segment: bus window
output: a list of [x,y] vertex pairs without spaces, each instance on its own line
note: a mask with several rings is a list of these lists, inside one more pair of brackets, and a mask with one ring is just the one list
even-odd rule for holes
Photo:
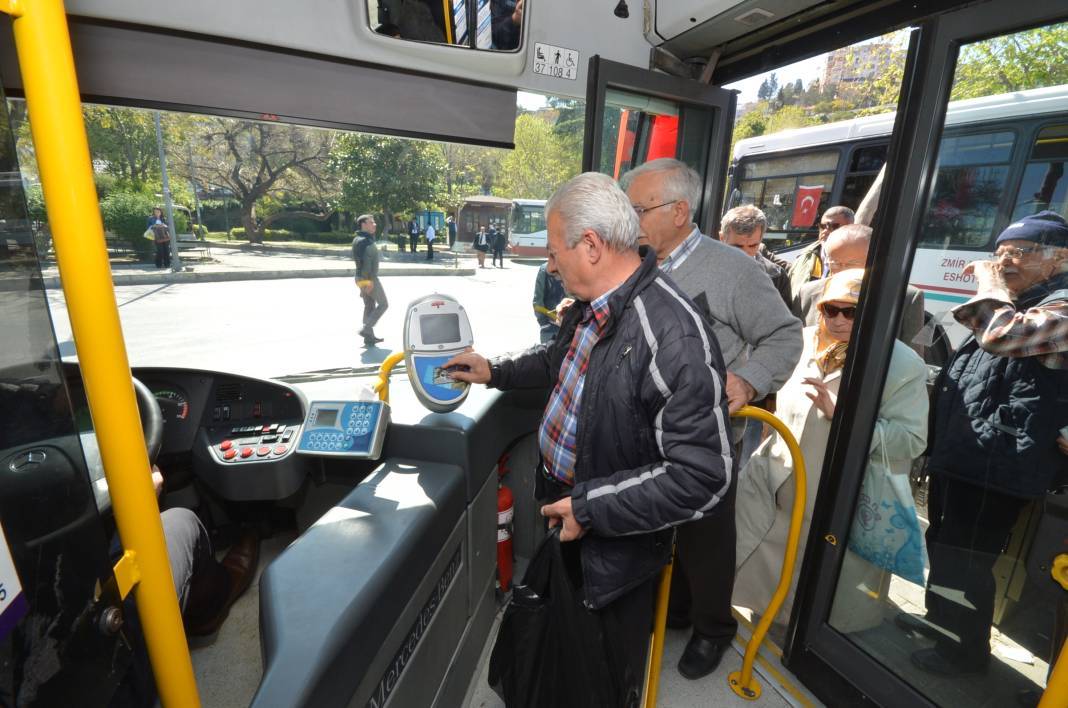
[[1068,215],[1068,179],[1064,178],[1065,164],[1068,159],[1068,124],[1044,127],[1039,133],[1032,148],[1016,199],[1013,214],[1013,220],[1047,209],[1053,210],[1063,215]]
[[765,212],[768,222],[768,232],[764,235],[770,248],[788,245],[815,233],[815,218],[811,222],[799,221],[794,212],[796,194],[801,188],[818,189],[820,194],[818,207],[812,212],[817,218],[828,206],[834,185],[839,156],[838,150],[823,151],[756,159],[746,161],[741,165],[740,204],[753,203]]
[[856,209],[868,191],[880,169],[885,162],[888,148],[888,144],[881,144],[856,148],[853,152],[849,162],[849,167],[843,183],[842,194],[837,203],[852,209]]
[[1015,135],[1010,131],[947,137],[941,143],[938,173],[925,219],[921,244],[946,248],[982,249],[987,246],[991,238],[1001,199],[1006,187],[1010,159]]

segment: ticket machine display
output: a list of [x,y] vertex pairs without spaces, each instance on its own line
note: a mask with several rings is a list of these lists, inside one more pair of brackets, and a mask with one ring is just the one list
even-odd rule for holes
[[386,430],[389,424],[389,405],[379,400],[361,400],[357,401],[315,401],[310,404],[304,427],[297,446],[297,453],[321,456],[333,456],[366,459],[376,459],[380,456]]
[[448,412],[454,410],[466,399],[469,389],[468,383],[453,380],[443,366],[451,358],[473,345],[472,330],[465,310],[455,299],[446,295],[434,294],[418,299],[410,304],[406,315],[404,331],[404,351],[408,375],[418,399],[429,409],[436,412]]

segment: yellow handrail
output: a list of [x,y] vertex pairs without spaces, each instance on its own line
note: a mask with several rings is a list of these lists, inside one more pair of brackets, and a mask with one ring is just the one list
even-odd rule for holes
[[136,562],[140,578],[133,591],[162,703],[167,706],[186,708],[200,705],[171,572],[160,517],[152,482],[117,308],[84,125],[68,27],[62,0],[5,0],[0,10],[14,16],[13,30],[34,144],[54,247],[83,378],[122,545]]
[[381,363],[378,374],[378,378],[372,387],[375,393],[379,395],[379,399],[385,403],[389,403],[389,393],[390,377],[392,370],[396,364],[403,360],[404,356],[404,351],[399,351],[391,354]]
[[1037,708],[1060,708],[1068,704],[1068,640],[1066,640],[1060,651],[1053,671],[1048,681]]
[[[785,424],[768,411],[751,406],[745,406],[732,417],[757,419],[770,425],[782,436],[790,451],[794,466],[795,497],[779,584],[770,602],[747,645],[741,672],[733,672],[727,677],[731,687],[736,694],[748,700],[756,700],[762,692],[759,683],[753,678],[753,667],[759,647],[767,633],[787,594],[791,583],[801,532],[807,485],[804,461],[797,441]],[[654,628],[649,673],[646,686],[645,703],[646,708],[655,708],[662,657],[672,570],[674,565],[670,562],[662,572],[654,618]]]

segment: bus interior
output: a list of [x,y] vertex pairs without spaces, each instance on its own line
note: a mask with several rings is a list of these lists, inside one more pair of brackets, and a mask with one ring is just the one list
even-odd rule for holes
[[[297,274],[257,293],[133,330],[127,305],[151,293],[113,285],[94,171],[97,133],[78,139],[60,108],[108,109],[112,125],[140,125],[152,151],[151,113],[202,138],[180,148],[205,171],[215,162],[237,174],[257,139],[282,135],[302,149],[366,135],[418,145],[514,150],[523,94],[554,118],[570,105],[582,108],[581,169],[617,177],[657,157],[676,157],[698,172],[703,186],[693,220],[715,238],[725,209],[751,203],[765,211],[770,249],[808,245],[818,216],[830,205],[858,207],[875,181],[881,182],[863,288],[822,466],[815,468],[791,613],[776,619],[754,659],[755,694],[729,685],[765,608],[735,607],[741,628],[727,659],[712,676],[689,682],[674,670],[689,633],[668,629],[658,688],[642,705],[1068,706],[1068,654],[1057,645],[1068,605],[1063,494],[1027,501],[994,564],[993,657],[979,675],[937,676],[914,666],[909,655],[933,642],[894,623],[899,614],[923,612],[926,587],[889,573],[860,583],[844,569],[907,287],[920,288],[931,324],[915,336],[929,339],[976,290],[960,268],[994,250],[993,239],[1008,223],[1046,209],[1067,215],[1068,8],[1052,3],[777,0],[572,2],[568,0],[427,3],[361,0],[324,7],[241,1],[26,0],[3,8],[11,17],[0,47],[0,174],[0,325],[0,546],[0,706],[125,705],[131,676],[152,677],[164,706],[503,706],[487,684],[487,662],[509,593],[498,566],[498,493],[502,482],[513,491],[513,582],[518,582],[546,530],[533,497],[539,427],[548,391],[472,388],[458,408],[429,406],[411,349],[355,354],[355,336],[334,354],[335,324],[309,330],[313,310],[327,310],[355,333],[357,295],[346,276],[343,301],[315,301]],[[220,555],[250,529],[261,541],[253,581],[215,632],[186,641],[169,579],[159,509],[192,509]],[[546,254],[544,200],[467,195],[454,202],[461,251],[485,225],[509,232],[517,256]],[[499,323],[529,314],[533,267],[521,297],[490,290],[466,303],[476,348],[494,356],[536,344]],[[380,447],[345,456],[311,433],[332,428],[330,403],[377,434]],[[922,455],[912,461],[908,485],[925,531],[930,492]],[[767,89],[773,74],[818,78],[811,99]],[[288,347],[326,351],[313,369],[291,369]],[[1027,77],[991,77],[976,67],[1008,61],[1005,50]],[[69,91],[41,84],[71,68],[77,76]],[[157,508],[146,471],[154,464],[164,477]],[[287,318],[273,319],[270,309],[283,300],[300,304]],[[177,330],[191,349],[152,344]],[[209,335],[202,318],[228,321],[223,336]],[[426,294],[396,290],[395,308]],[[1018,46],[1034,40],[1034,65]]]

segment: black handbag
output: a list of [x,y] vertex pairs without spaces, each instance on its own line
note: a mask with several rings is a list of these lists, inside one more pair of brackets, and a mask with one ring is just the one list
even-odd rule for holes
[[619,639],[622,633],[603,615],[584,606],[578,542],[560,543],[559,528],[554,528],[542,541],[521,582],[514,587],[512,599],[505,610],[491,656],[488,675],[489,684],[509,708],[587,708],[591,706],[627,706],[636,703],[633,687],[638,685],[627,667]]

